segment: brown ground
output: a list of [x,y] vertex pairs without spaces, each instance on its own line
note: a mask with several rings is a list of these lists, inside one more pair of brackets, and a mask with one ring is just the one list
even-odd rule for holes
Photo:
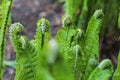
[[[53,37],[57,31],[57,30],[61,28],[61,17],[63,16],[64,12],[62,9],[63,7],[63,3],[61,3],[56,0],[14,0],[14,3],[12,8],[11,11],[13,23],[15,22],[19,22],[23,24],[25,28],[24,30],[24,34],[28,36],[31,39],[33,39],[35,34],[36,25],[36,21],[40,18],[44,17],[48,19],[50,21],[51,25],[51,32]],[[109,32],[106,36],[100,39],[100,52],[103,54],[100,54],[100,55],[102,59],[107,58],[113,59],[112,60],[113,62],[116,67],[117,62],[117,58],[116,58],[118,50],[120,49],[120,42],[118,42],[117,38],[119,38],[115,35],[110,35]],[[7,45],[5,58],[9,60],[14,60],[15,58],[15,54],[14,52],[11,44],[8,37],[7,36]],[[4,71],[5,72],[4,75],[4,80],[13,80],[15,72],[16,71],[12,68],[5,68]],[[8,34],[6,35],[8,36]]]

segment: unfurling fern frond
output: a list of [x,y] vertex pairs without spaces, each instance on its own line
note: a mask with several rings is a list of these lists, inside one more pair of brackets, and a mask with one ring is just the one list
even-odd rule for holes
[[[63,19],[62,24],[62,29],[60,29],[57,33],[55,37],[55,40],[50,41],[51,36],[50,31],[50,25],[49,21],[43,18],[39,20],[38,19],[35,39],[31,41],[26,37],[19,34],[23,31],[23,27],[20,23],[16,23],[11,26],[10,31],[10,38],[13,43],[14,48],[16,52],[16,60],[17,64],[16,71],[16,75],[15,80],[81,80],[100,80],[97,78],[101,77],[99,78],[103,80],[108,80],[112,73],[113,69],[111,61],[107,59],[102,61],[99,65],[99,57],[98,53],[99,45],[99,36],[100,26],[102,22],[103,18],[103,14],[102,10],[96,10],[92,17],[91,18],[88,24],[88,29],[87,27],[86,33],[81,29],[77,27],[76,29],[74,26],[73,21],[71,17],[66,15]],[[103,72],[104,73],[106,74],[104,76]]]
[[17,64],[16,65],[16,75],[15,80],[29,80],[27,79],[31,80],[35,80],[36,76],[36,72],[35,68],[36,64],[36,53],[34,47],[32,47],[30,42],[27,37],[23,36],[22,36],[19,34],[23,31],[23,27],[20,23],[16,23],[12,25],[11,24],[10,31],[10,38],[13,43],[14,48],[16,52],[16,60]]
[[86,44],[85,53],[90,55],[91,58],[95,58],[98,59],[99,57],[98,50],[99,52],[99,37],[100,27],[103,19],[103,15],[104,15],[102,11],[103,10],[96,10],[92,17],[91,18],[88,24],[87,30],[86,33],[86,37],[85,44],[86,42],[85,46]]
[[[43,22],[40,22],[40,26],[38,26],[37,31],[36,39],[30,42],[27,37],[21,35],[19,34],[23,31],[23,27],[20,23],[16,23],[12,25],[11,24],[10,31],[10,38],[13,43],[14,48],[16,52],[16,75],[15,80],[54,80],[51,74],[50,73],[48,63],[46,57],[45,59],[45,55],[47,54],[43,53],[43,46],[41,46],[43,42],[43,40],[45,41],[43,45],[49,44],[48,43],[48,42],[50,38],[51,37],[47,35],[50,33],[50,32],[48,28],[50,28],[50,25],[48,25],[48,21],[47,20],[43,19],[39,20]],[[44,26],[44,31],[45,32],[41,31],[43,28]],[[45,20],[45,22],[43,21]],[[42,35],[44,36],[41,36]]]
[[108,59],[103,60],[92,72],[91,75],[90,75],[88,80],[109,80],[110,76],[111,76],[113,71],[113,67],[111,61]]
[[49,21],[43,18],[39,20],[38,19],[36,32],[35,41],[35,46],[38,46],[38,50],[41,51],[42,49],[47,43],[50,39],[51,37],[50,29],[50,25]]
[[63,28],[60,30],[59,30],[55,37],[55,38],[57,41],[59,45],[59,51],[63,58],[63,60],[65,64],[67,69],[66,68],[66,72],[68,71],[70,75],[68,75],[74,77],[70,79],[72,80],[81,78],[80,77],[80,70],[82,70],[83,66],[82,68],[80,67],[79,69],[79,66],[83,64],[82,61],[80,63],[81,58],[80,60],[81,57],[79,56],[83,54],[81,50],[78,46],[79,46],[78,43],[79,45],[79,40],[77,40],[81,37],[82,33],[81,30],[76,30],[73,25],[72,18],[69,16],[65,16],[67,17],[64,17],[62,22],[63,26],[62,24]]
[[[103,15],[104,15],[102,11],[103,10],[96,10],[90,20],[88,24],[88,25],[85,35],[85,44],[82,49],[83,49],[85,54],[84,58],[87,60],[85,61],[87,65],[86,66],[85,75],[84,73],[83,80],[89,79],[88,78],[89,76],[87,75],[90,75],[92,70],[96,67],[99,62],[99,37],[100,27],[103,19]],[[95,64],[91,64],[91,59],[94,63],[95,60]]]

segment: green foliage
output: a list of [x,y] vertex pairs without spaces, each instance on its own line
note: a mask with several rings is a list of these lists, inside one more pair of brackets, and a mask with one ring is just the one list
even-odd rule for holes
[[[98,37],[99,33],[101,24],[103,20],[103,14],[102,10],[96,10],[92,17],[91,18],[88,24],[87,31],[86,29],[86,33],[85,46],[86,44],[85,52],[86,54],[90,54],[91,59],[92,58],[94,58],[98,59],[99,57],[98,50],[99,52],[99,35]],[[89,53],[90,52],[92,53]]]
[[[62,29],[59,30],[56,35],[55,37],[56,38],[51,40],[50,25],[49,21],[43,18],[39,20],[38,19],[37,26],[35,38],[36,39],[30,40],[25,36],[21,34],[24,28],[22,24],[18,23],[15,23],[11,25],[9,33],[14,49],[16,53],[16,61],[12,62],[12,66],[9,61],[4,61],[4,63],[8,66],[16,67],[16,73],[15,80],[109,80],[113,72],[113,67],[111,61],[108,59],[106,59],[101,62],[99,62],[99,37],[100,29],[102,30],[102,34],[104,34],[107,28],[112,24],[113,26],[117,26],[116,23],[118,23],[118,29],[120,26],[120,11],[118,14],[118,7],[120,3],[118,0],[113,0],[108,2],[104,0],[97,0],[99,1],[93,0],[62,0],[60,1],[65,2],[66,11],[66,15],[68,15],[69,16],[64,16],[62,20]],[[4,42],[6,26],[9,14],[9,11],[12,0],[0,0],[0,75],[2,76],[1,70],[2,72],[3,54]],[[118,65],[116,70],[113,76],[113,80],[119,80],[120,72],[120,63],[119,65],[120,59],[120,54],[119,52],[118,61]],[[99,8],[103,9],[101,10],[95,10]],[[105,15],[105,19],[103,19],[104,15]],[[109,28],[113,30],[113,27]],[[111,13],[111,9],[113,10]],[[103,14],[104,10],[105,14]],[[1,76],[0,77],[0,80],[1,80]],[[107,14],[110,13],[112,14]]]
[[[79,18],[78,16],[80,15],[80,11],[81,9],[80,8],[82,5],[83,0],[66,0],[65,7],[66,7],[65,12],[66,10],[66,15],[70,15],[73,19],[73,23],[76,25],[73,27],[77,27],[78,22]],[[86,1],[87,0],[85,0],[85,1]],[[79,27],[80,27],[80,26],[79,25]]]
[[118,20],[118,27],[120,30],[120,9],[119,7],[119,11]]
[[117,25],[118,11],[120,3],[120,1],[118,0],[113,0],[109,1],[105,0],[96,0],[98,1],[94,0],[66,0],[65,7],[65,14],[70,15],[72,18],[73,16],[73,21],[75,25],[75,27],[82,27],[83,29],[87,29],[87,24],[91,16],[97,8],[98,9],[102,9],[106,18],[103,21],[101,29],[101,33],[100,34],[104,35],[108,29],[112,31],[110,32],[113,32],[113,35],[117,30],[116,31],[117,26],[116,23]]
[[[82,29],[78,28],[77,29],[74,27],[72,18],[70,16],[64,17],[62,22],[63,24],[63,28],[60,30],[58,32],[55,37],[59,45],[59,51],[60,53],[63,57],[64,62],[67,66],[68,71],[71,71],[71,75],[74,76],[74,79],[71,78],[71,80],[75,80],[79,79],[86,80],[90,77],[89,76],[91,73],[96,67],[99,63],[99,57],[98,53],[99,47],[99,36],[100,26],[102,22],[103,18],[103,14],[102,10],[96,10],[92,17],[91,18],[88,24],[88,26],[85,34],[84,34]],[[110,72],[109,74],[111,74]]]
[[117,69],[115,71],[112,79],[115,80],[119,80],[120,78],[120,52],[119,50],[118,58],[118,62]]
[[1,74],[2,70],[2,64],[3,66],[2,62],[3,63],[2,59],[3,61],[3,57],[4,45],[4,41],[5,37],[6,27],[8,16],[10,8],[10,6],[12,2],[12,0],[0,0],[0,78],[1,80],[2,72]]
[[[48,23],[48,21],[44,19],[42,19],[38,21],[37,30],[35,38],[35,40],[31,41],[29,41],[27,37],[20,35],[21,31],[22,33],[23,27],[20,23],[16,23],[12,25],[11,24],[10,31],[10,38],[13,43],[14,48],[16,52],[16,75],[15,80],[29,80],[27,79],[32,80],[53,80],[53,79],[50,73],[49,72],[48,64],[46,63],[48,63],[45,57],[45,54],[43,53],[42,52],[43,49],[42,49],[45,44],[47,44],[50,38],[49,34],[50,34],[49,30],[50,26]],[[38,47],[35,47],[36,46]]]
[[108,59],[103,60],[92,72],[91,75],[90,75],[88,80],[109,80],[110,77],[113,71],[113,67],[111,61]]
[[78,79],[87,80],[98,80],[98,78],[104,80],[108,80],[111,75],[112,75],[113,67],[111,61],[107,59],[102,61],[99,65],[99,57],[98,53],[99,43],[99,35],[100,27],[102,23],[103,19],[103,14],[102,10],[96,10],[92,17],[91,18],[88,24],[87,30],[85,31],[80,28],[75,28],[74,25],[75,27],[73,20],[71,16],[64,16],[62,22],[62,29],[60,29],[57,33],[55,37],[55,41],[54,39],[50,41],[51,36],[50,31],[50,24],[48,20],[41,18],[43,19],[38,20],[35,39],[30,41],[26,36],[21,35],[22,30],[23,32],[24,27],[19,23],[12,24],[10,28],[10,38],[13,44],[16,54],[16,73],[15,80],[64,80],[80,80]]
[[[80,51],[79,45],[77,45],[78,43],[78,35],[80,35],[83,33],[78,34],[78,31],[76,29],[75,30],[73,25],[72,18],[69,16],[67,16],[63,18],[62,25],[63,23],[62,27],[64,27],[60,30],[58,32],[55,37],[55,38],[57,41],[59,45],[59,51],[60,53],[63,57],[65,63],[67,67],[68,71],[70,71],[69,74],[70,72],[72,77],[77,76],[78,71],[77,73],[78,70],[79,72],[79,63],[78,65],[79,59],[78,54],[80,54],[82,53],[78,51]],[[70,79],[73,80],[73,78]],[[79,78],[79,73],[78,76]]]

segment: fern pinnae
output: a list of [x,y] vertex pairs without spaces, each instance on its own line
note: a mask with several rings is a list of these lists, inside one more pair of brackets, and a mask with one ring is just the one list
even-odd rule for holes
[[103,10],[96,10],[92,17],[91,18],[88,24],[88,26],[86,32],[86,39],[85,44],[86,42],[85,46],[86,44],[85,53],[90,55],[90,57],[96,58],[96,56],[98,60],[99,56],[98,58],[99,55],[98,54],[99,48],[98,50],[99,44],[99,33],[101,24],[103,19],[103,15],[104,15],[102,11]]
[[32,50],[34,49],[30,43],[30,42],[27,37],[23,36],[22,36],[19,34],[23,31],[23,27],[20,23],[16,23],[12,25],[11,24],[10,31],[10,38],[13,43],[14,48],[16,52],[16,63],[17,61],[16,70],[16,75],[15,80],[25,80],[30,79],[35,80],[36,78],[35,79],[36,72],[35,68],[36,62],[36,55],[35,51]]
[[114,73],[112,79],[115,80],[119,80],[120,76],[120,52],[119,50],[118,57],[118,63],[117,68]]
[[77,25],[79,20],[77,19],[80,17],[78,17],[80,14],[81,9],[83,1],[84,0],[66,0],[65,4],[66,10],[66,15],[70,15],[73,19],[73,23],[76,23],[74,24],[75,26],[73,27],[77,28],[78,26]]
[[38,46],[38,50],[41,50],[39,49],[43,50],[41,49],[46,45],[46,42],[47,44],[51,37],[50,29],[50,25],[49,21],[43,18],[39,20],[38,19],[36,32],[35,41],[35,45]]
[[92,72],[91,75],[90,75],[88,80],[109,80],[110,76],[111,77],[113,70],[112,62],[108,59],[103,60]]
[[83,46],[83,50],[85,54],[85,56],[84,56],[86,60],[85,63],[86,61],[86,66],[85,73],[83,77],[84,80],[85,80],[89,77],[87,76],[90,75],[91,71],[98,65],[96,64],[97,65],[91,64],[91,60],[96,62],[97,64],[99,61],[99,52],[98,54],[99,48],[99,36],[100,26],[102,22],[103,18],[103,14],[102,10],[96,10],[88,23],[88,25],[85,35],[85,45]]
[[46,56],[46,52],[44,52],[44,48],[46,48],[48,44],[51,37],[50,29],[50,25],[49,21],[43,18],[41,19],[39,19],[37,23],[37,26],[35,40],[32,42],[36,45],[33,46],[37,48],[35,48],[37,52],[37,61],[36,61],[38,65],[36,66],[37,72],[37,79],[42,80],[54,80],[54,79],[50,73],[49,68],[49,63],[47,61]]
[[3,0],[5,1],[1,0],[0,3],[0,80],[2,76],[2,72],[3,58],[4,45],[5,41],[3,40],[5,40],[5,36],[6,28],[8,17],[9,12],[12,2],[12,0]]
[[[59,31],[58,32],[55,37],[55,38],[57,41],[60,47],[59,46],[60,53],[63,57],[64,58],[64,62],[66,65],[70,74],[71,74],[73,78],[78,79],[80,78],[79,73],[81,72],[79,71],[83,69],[81,67],[81,69],[77,67],[80,66],[79,61],[81,61],[80,57],[81,59],[80,55],[82,55],[81,51],[82,52],[80,48],[77,47],[78,43],[79,45],[78,41],[79,43],[78,37],[81,37],[82,33],[81,30],[76,30],[73,25],[72,18],[69,16],[67,16],[63,18],[62,25],[63,23],[63,28]],[[79,51],[76,51],[77,50]]]
[[90,59],[89,59],[84,72],[85,72],[82,78],[83,80],[87,80],[89,77],[91,73],[97,66],[99,64],[97,60],[93,58],[92,58]]

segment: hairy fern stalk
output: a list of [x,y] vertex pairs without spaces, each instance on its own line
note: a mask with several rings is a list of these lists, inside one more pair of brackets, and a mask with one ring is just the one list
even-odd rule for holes
[[10,8],[12,1],[13,0],[0,0],[0,80],[1,80],[2,76],[2,70],[3,58],[4,44],[5,34],[6,30],[6,26],[8,18],[8,16]]
[[24,28],[23,25],[19,23],[15,23],[11,25],[10,30],[10,38],[13,44],[14,48],[16,52],[16,63],[17,61],[16,69],[16,73],[15,80],[109,80],[110,76],[111,76],[113,71],[113,67],[111,61],[108,59],[102,60],[104,61],[99,62],[98,47],[99,49],[99,33],[101,24],[103,20],[103,15],[104,17],[102,10],[96,10],[89,21],[88,24],[87,30],[85,31],[80,28],[75,28],[74,21],[73,22],[74,19],[70,16],[64,16],[62,22],[62,29],[59,30],[56,35],[54,39],[55,40],[51,40],[50,28],[50,24],[49,21],[43,18],[39,20],[38,19],[35,39],[30,41],[26,36],[20,35]]

